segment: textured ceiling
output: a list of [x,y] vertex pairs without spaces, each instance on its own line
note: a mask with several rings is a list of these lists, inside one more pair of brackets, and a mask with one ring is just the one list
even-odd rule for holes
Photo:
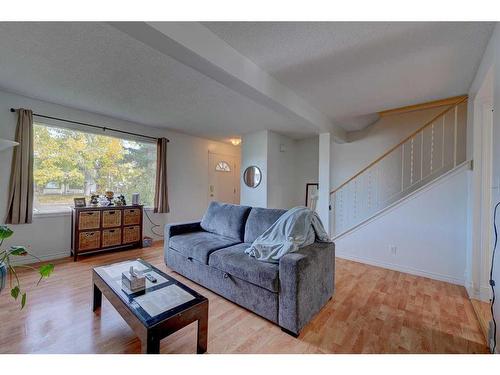
[[[147,46],[106,23],[0,23],[0,88],[48,101],[148,125],[161,126],[200,136],[221,139],[263,129],[270,129],[298,138],[309,135],[304,125],[251,100],[187,66]],[[385,109],[462,94],[467,92],[493,27],[491,23],[204,23],[210,30],[332,119],[348,130],[360,129],[373,120],[373,113]]]
[[341,125],[348,130],[360,129],[374,117],[368,115],[383,110],[467,93],[493,29],[494,23],[443,23],[332,22],[328,23],[294,22],[211,22],[203,24],[222,39]]
[[303,126],[227,88],[219,83],[141,43],[107,24],[99,23],[0,23],[0,88],[44,100],[148,125],[163,126],[190,134],[216,139],[222,139],[262,129],[272,129],[299,138],[308,134],[304,132]]

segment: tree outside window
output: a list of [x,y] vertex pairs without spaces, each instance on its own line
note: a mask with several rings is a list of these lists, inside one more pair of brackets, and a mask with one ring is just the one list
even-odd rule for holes
[[74,130],[35,124],[34,129],[34,156],[35,210],[42,212],[64,210],[73,205],[73,198],[86,196],[88,202],[91,194],[102,194],[109,190],[125,196],[130,203],[132,193],[140,193],[142,203],[147,206],[152,206],[154,197],[154,189],[156,162],[156,145],[152,143],[129,140],[83,132]]

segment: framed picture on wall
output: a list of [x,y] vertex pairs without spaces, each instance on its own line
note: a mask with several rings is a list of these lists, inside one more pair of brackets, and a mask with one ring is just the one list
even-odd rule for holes
[[311,210],[315,210],[318,197],[318,193],[319,185],[318,183],[306,183],[306,191],[305,206],[311,209]]

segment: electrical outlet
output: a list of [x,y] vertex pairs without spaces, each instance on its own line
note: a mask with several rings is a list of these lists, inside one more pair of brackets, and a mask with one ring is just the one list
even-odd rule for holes
[[390,248],[391,255],[396,256],[397,254],[397,246],[393,245],[391,245]]

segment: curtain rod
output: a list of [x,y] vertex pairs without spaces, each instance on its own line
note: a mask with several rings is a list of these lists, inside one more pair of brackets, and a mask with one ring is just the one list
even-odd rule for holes
[[[109,130],[110,131],[125,134],[136,136],[153,140],[158,140],[158,138],[136,133],[125,131],[107,127],[86,123],[70,120],[65,119],[41,114],[33,113],[33,116],[61,121],[69,123],[77,124],[98,129],[105,131]],[[16,112],[16,109],[12,108],[10,108],[11,113],[12,112]],[[167,139],[167,142],[169,142],[169,139]]]

